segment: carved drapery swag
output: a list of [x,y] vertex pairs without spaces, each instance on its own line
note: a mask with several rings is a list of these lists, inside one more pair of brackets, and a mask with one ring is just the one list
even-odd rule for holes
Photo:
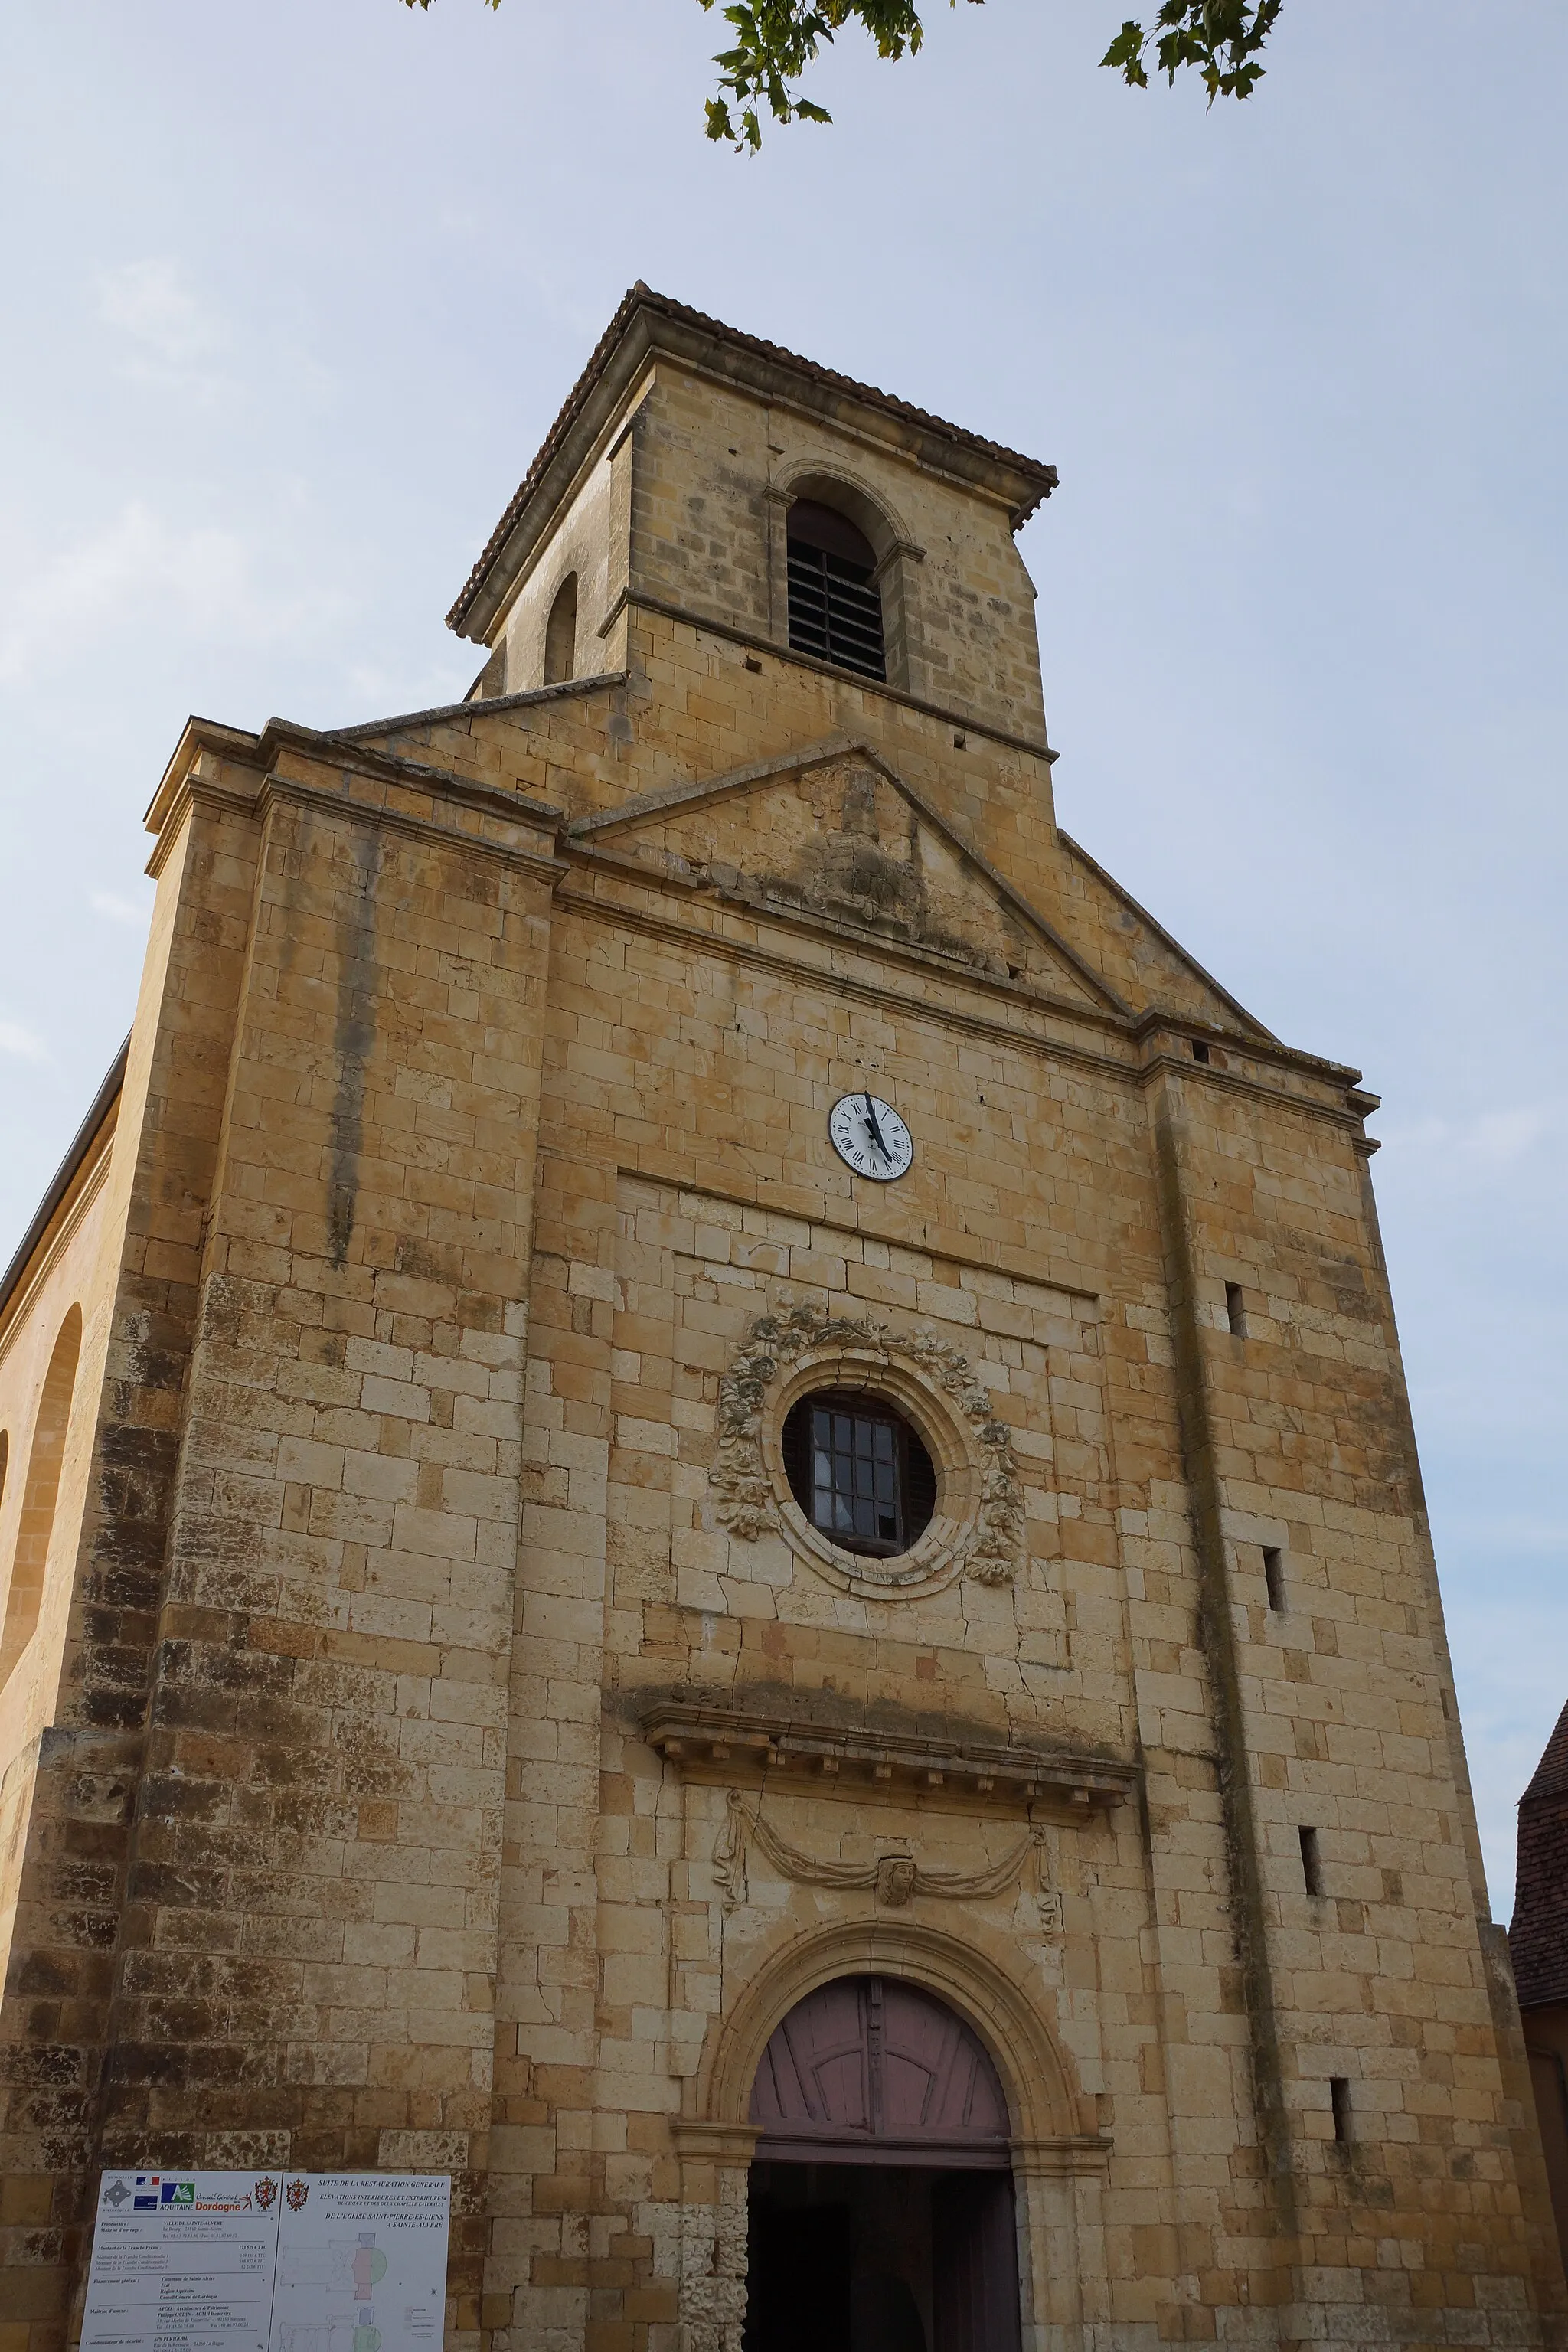
[[1031,1861],[1045,1923],[1059,1927],[1060,1898],[1046,1884],[1044,1833],[1032,1825],[998,1863],[973,1872],[929,1870],[907,1852],[889,1853],[861,1864],[814,1857],[786,1840],[738,1790],[728,1794],[726,1820],[715,1846],[712,1868],[727,1912],[746,1899],[746,1864],[753,1843],[784,1876],[795,1882],[848,1891],[874,1889],[879,1904],[900,1909],[916,1895],[949,1899],[983,1899],[1002,1894],[1022,1880]]
[[718,1450],[708,1476],[718,1496],[717,1517],[732,1534],[749,1542],[777,1523],[777,1506],[762,1452],[763,1411],[768,1389],[783,1369],[807,1352],[841,1348],[872,1351],[912,1364],[949,1397],[971,1425],[982,1456],[980,1510],[964,1561],[969,1573],[989,1585],[1008,1582],[1016,1573],[1024,1535],[1024,1498],[1008,1429],[993,1415],[990,1400],[961,1350],[929,1328],[899,1334],[877,1319],[837,1317],[817,1304],[805,1303],[752,1319],[733,1366],[721,1380],[718,1415]]

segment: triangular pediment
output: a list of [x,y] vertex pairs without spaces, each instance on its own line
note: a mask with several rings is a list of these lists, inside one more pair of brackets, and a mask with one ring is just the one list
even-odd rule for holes
[[678,785],[577,821],[571,835],[585,845],[596,843],[750,895],[779,908],[859,929],[887,944],[921,951],[994,979],[1010,980],[1088,1008],[1124,1014],[1123,1003],[1013,886],[961,836],[947,819],[868,744],[837,740],[696,783]]

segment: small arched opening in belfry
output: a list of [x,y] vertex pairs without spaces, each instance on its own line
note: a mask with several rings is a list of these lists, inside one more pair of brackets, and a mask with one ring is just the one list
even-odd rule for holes
[[82,1337],[81,1310],[73,1305],[61,1324],[44,1380],[30,1449],[0,1637],[0,1685],[7,1679],[37,1628]]
[[572,572],[563,581],[557,590],[548,617],[545,635],[543,682],[546,686],[571,680],[575,676],[578,594],[577,574]]
[[1022,2336],[1009,2106],[993,2059],[973,2030],[933,1991],[892,1976],[868,1974],[836,1978],[805,1995],[774,2029],[754,2075],[749,2118],[759,2133],[750,2175],[745,2352],[785,2352],[808,2342],[816,2352],[1018,2352]]

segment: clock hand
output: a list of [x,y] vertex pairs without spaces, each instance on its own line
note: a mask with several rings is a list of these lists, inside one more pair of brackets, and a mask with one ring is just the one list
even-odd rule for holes
[[882,1135],[876,1115],[871,1096],[868,1093],[864,1097],[867,1121],[871,1137],[877,1149],[883,1158],[890,1161],[892,1156]]

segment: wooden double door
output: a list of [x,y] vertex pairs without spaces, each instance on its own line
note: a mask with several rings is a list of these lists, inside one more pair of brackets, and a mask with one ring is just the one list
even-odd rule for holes
[[1019,2352],[1021,2337],[1016,2236],[1006,2102],[990,2056],[968,2026],[934,1997],[896,1979],[863,1975],[821,1987],[785,2019],[771,2040],[754,2085],[751,2118],[762,2127],[752,2173],[746,2352]]

